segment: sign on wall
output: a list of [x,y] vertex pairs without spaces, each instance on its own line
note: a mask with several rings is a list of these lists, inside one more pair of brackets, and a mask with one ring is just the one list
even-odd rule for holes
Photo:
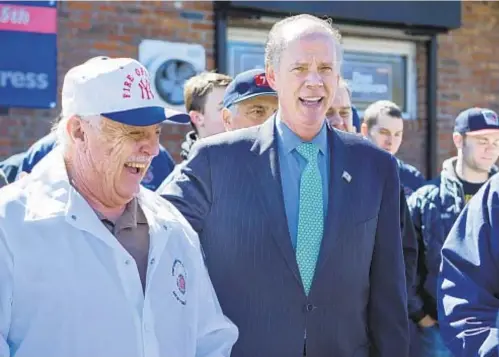
[[406,78],[405,57],[396,55],[372,53],[366,52],[354,52],[346,51],[344,55],[344,61],[342,69],[343,76],[348,84],[352,94],[352,102],[359,110],[363,110],[370,104],[379,100],[388,100],[396,102],[404,112],[406,108],[406,100],[405,96]]
[[56,107],[57,87],[57,9],[55,1],[0,1],[0,107],[52,108]]

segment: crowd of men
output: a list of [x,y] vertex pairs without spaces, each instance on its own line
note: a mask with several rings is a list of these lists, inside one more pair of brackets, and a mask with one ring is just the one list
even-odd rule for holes
[[[499,356],[498,312],[499,308],[499,245],[493,237],[498,235],[499,180],[495,164],[499,156],[499,118],[491,109],[471,107],[457,115],[453,135],[457,156],[444,162],[440,176],[428,182],[416,168],[395,157],[403,140],[404,126],[401,109],[391,101],[378,101],[365,108],[360,119],[346,81],[341,78],[342,51],[340,34],[326,21],[306,14],[280,20],[271,29],[265,51],[265,70],[254,69],[232,77],[211,71],[188,79],[184,86],[185,113],[172,112],[150,95],[147,68],[132,58],[95,57],[69,70],[63,81],[62,110],[52,131],[27,150],[0,163],[0,237],[0,357],[72,356],[295,357],[416,357]],[[159,141],[160,130],[168,130],[167,121],[193,126],[181,146],[182,162],[176,163]]]

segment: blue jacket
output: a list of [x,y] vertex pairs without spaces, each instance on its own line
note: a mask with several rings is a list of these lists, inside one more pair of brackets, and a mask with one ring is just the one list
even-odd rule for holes
[[[462,185],[457,176],[455,170],[456,157],[444,161],[442,173],[435,179],[418,189],[408,200],[408,204],[414,226],[423,250],[420,249],[419,254],[422,258],[418,276],[419,280],[418,285],[419,294],[425,313],[437,319],[436,303],[437,285],[437,278],[441,262],[441,249],[448,234],[465,205],[465,200]],[[493,167],[493,173],[497,172],[497,168]]]
[[495,175],[486,183],[480,189],[469,202],[455,223],[446,240],[442,250],[442,261],[441,270],[438,281],[438,310],[440,327],[444,341],[454,356],[499,357],[499,330],[497,324],[499,303],[499,175]]
[[[52,150],[56,142],[55,133],[50,133],[40,139],[31,146],[28,150],[23,153],[14,155],[0,163],[0,169],[3,169],[8,177],[9,182],[13,182],[21,172],[25,172],[30,173],[33,167],[47,154]],[[141,182],[143,186],[151,190],[155,191],[163,181],[171,172],[175,166],[175,162],[165,148],[160,145],[160,153],[153,159],[148,171]]]
[[414,192],[426,183],[426,181],[424,177],[418,169],[411,165],[406,163],[399,159],[397,160],[399,167],[399,177],[402,185],[404,189],[405,194],[407,198]]

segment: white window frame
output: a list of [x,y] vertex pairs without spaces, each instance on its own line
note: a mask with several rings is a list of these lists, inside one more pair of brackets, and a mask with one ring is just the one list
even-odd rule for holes
[[[390,40],[355,37],[350,37],[346,36],[342,38],[342,46],[344,51],[350,51],[372,53],[386,54],[401,55],[407,58],[406,74],[407,106],[406,110],[403,114],[403,119],[417,119],[417,77],[416,56],[417,50],[415,42],[407,41]],[[359,116],[364,113],[359,112]]]
[[[407,60],[406,72],[407,109],[403,114],[403,119],[417,119],[417,77],[416,56],[417,50],[416,43],[411,41],[397,40],[379,39],[350,36],[342,36],[342,46],[344,51],[350,51],[372,53],[389,54],[406,56]],[[259,44],[265,44],[268,34],[268,30],[249,29],[238,27],[229,27],[227,30],[227,41],[238,41]],[[359,111],[359,115],[364,114]],[[229,63],[230,67],[234,64]],[[230,72],[233,72],[233,67]]]

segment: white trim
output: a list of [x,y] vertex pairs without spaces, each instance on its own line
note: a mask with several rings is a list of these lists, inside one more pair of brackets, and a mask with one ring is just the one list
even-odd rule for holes
[[406,88],[407,92],[407,110],[403,114],[404,119],[417,119],[417,77],[416,54],[417,50],[415,42],[394,40],[353,37],[343,37],[343,49],[346,51],[351,51],[371,53],[392,54],[405,56],[407,59]]
[[232,27],[227,29],[227,41],[238,41],[252,43],[261,44],[265,44],[267,40],[268,32],[267,30],[249,29],[236,27]]

